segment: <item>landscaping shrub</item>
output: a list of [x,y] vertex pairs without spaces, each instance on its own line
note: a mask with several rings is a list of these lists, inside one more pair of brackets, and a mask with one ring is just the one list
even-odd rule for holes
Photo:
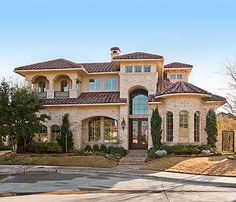
[[62,153],[62,150],[60,146],[56,143],[51,143],[37,142],[33,142],[28,145],[27,150],[29,152],[41,154],[44,153]]
[[107,153],[114,157],[120,158],[125,156],[127,154],[127,150],[122,147],[117,147],[110,145],[112,146],[108,146],[107,151]]
[[93,152],[99,152],[100,150],[99,145],[98,144],[94,144],[93,147]]
[[101,144],[100,146],[100,150],[102,153],[106,153],[107,151],[107,146],[105,144]]
[[85,152],[91,152],[92,151],[92,147],[90,145],[86,145],[84,149]]
[[155,152],[158,150],[152,147],[148,150],[148,157],[149,159],[153,158],[157,157],[156,156]]
[[9,146],[1,145],[0,147],[0,151],[11,150],[12,150],[11,146]]
[[199,148],[201,151],[204,150],[211,150],[211,147],[209,145],[205,144],[201,145],[200,144]]

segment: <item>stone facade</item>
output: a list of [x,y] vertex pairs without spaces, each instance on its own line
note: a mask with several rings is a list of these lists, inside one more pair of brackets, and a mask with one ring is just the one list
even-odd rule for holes
[[[164,61],[162,56],[139,52],[126,55],[119,57],[120,51],[116,46],[111,51],[112,61],[109,63],[93,63],[79,64],[61,59],[16,68],[16,72],[24,76],[26,80],[33,89],[39,90],[39,81],[45,81],[45,99],[55,104],[50,104],[41,112],[49,115],[52,119],[43,124],[48,128],[48,140],[50,141],[51,128],[54,124],[60,126],[62,117],[65,113],[69,113],[69,117],[74,138],[75,149],[81,149],[88,144],[100,144],[104,143],[104,121],[106,116],[118,122],[118,137],[117,144],[130,150],[130,136],[138,134],[132,134],[133,129],[130,124],[131,119],[140,120],[144,119],[149,122],[147,147],[150,148],[152,144],[150,124],[152,110],[158,107],[161,116],[163,121],[162,126],[163,129],[162,142],[166,144],[174,144],[178,143],[185,144],[202,144],[207,142],[205,129],[206,114],[210,108],[215,110],[225,102],[211,98],[210,102],[206,100],[213,95],[196,87],[191,87],[190,92],[184,83],[180,83],[178,93],[172,93],[159,97],[157,96],[158,90],[157,86],[163,81],[167,81],[170,85],[180,82],[187,82],[193,66],[180,63],[169,64],[165,70]],[[145,91],[147,112],[146,114],[130,114],[131,101],[130,94],[137,90]],[[113,102],[111,97],[99,100],[96,96],[96,92],[108,92],[106,85],[109,78],[117,81],[117,87],[111,91],[118,93],[123,102]],[[89,142],[88,138],[89,128],[89,120],[94,117],[100,117],[101,134],[100,139],[96,142]],[[99,79],[100,83],[99,89],[94,93],[93,102],[87,100],[81,105],[80,95],[90,92],[89,85],[89,81]],[[166,133],[166,116],[167,112],[173,112],[173,142],[167,142]],[[200,142],[194,142],[194,112],[200,112]],[[188,127],[181,132],[180,131],[179,115],[182,110],[188,112]],[[68,92],[61,91],[61,84],[62,80],[66,80],[68,84]],[[182,79],[171,79],[170,74],[182,75]],[[128,66],[132,68],[131,72],[126,71]],[[136,71],[137,66],[142,69]],[[65,97],[58,98],[58,94]],[[150,95],[154,100],[149,100]],[[172,64],[176,65],[172,69]],[[141,127],[139,124],[139,134]],[[139,138],[133,141],[139,141]],[[144,67],[148,67],[146,71]],[[176,64],[179,64],[177,69]]]

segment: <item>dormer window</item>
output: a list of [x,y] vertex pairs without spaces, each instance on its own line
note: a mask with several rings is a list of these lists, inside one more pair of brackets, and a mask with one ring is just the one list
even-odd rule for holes
[[100,91],[101,84],[100,79],[90,79],[89,82],[89,91]]
[[136,66],[135,67],[135,72],[138,72],[136,73],[142,72],[142,66],[140,65]]
[[69,91],[69,87],[68,82],[67,80],[62,80],[61,83],[61,92],[68,92]]
[[39,80],[38,89],[39,93],[47,92],[46,91],[46,82],[42,80],[40,82]]

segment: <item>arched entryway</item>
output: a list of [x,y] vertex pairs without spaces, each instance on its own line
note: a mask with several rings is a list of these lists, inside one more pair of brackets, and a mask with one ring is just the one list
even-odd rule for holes
[[147,90],[143,89],[136,89],[132,91],[131,91],[129,95],[129,149],[147,149],[148,147],[148,94]]

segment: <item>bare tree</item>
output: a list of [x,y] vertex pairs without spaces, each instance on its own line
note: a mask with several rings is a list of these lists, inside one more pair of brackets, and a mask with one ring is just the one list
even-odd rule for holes
[[227,98],[228,102],[225,105],[225,109],[226,109],[228,113],[233,114],[235,117],[236,115],[236,63],[232,64],[229,63],[225,65],[227,72],[227,73],[229,77],[229,92],[227,94]]

